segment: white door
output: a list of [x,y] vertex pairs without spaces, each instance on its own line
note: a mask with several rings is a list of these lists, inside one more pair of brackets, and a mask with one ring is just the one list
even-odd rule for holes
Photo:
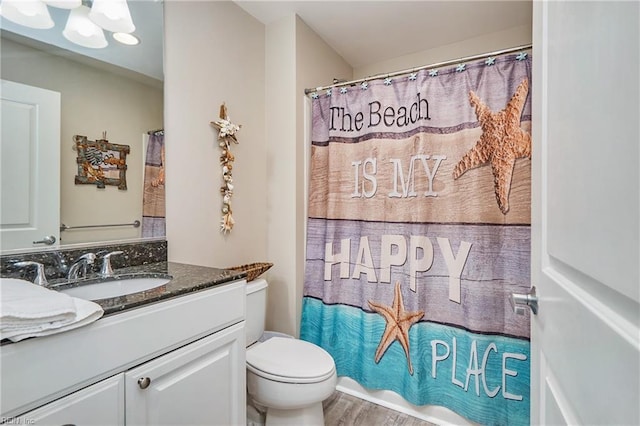
[[0,241],[2,250],[35,247],[45,247],[54,243],[59,239],[60,124],[60,93],[8,81],[1,80],[1,88],[0,125],[1,129],[0,152]]
[[174,426],[221,425],[244,425],[246,421],[245,361],[244,352],[245,339],[244,330],[244,321],[151,361],[125,373],[126,415],[126,425]]
[[532,405],[531,424],[640,425],[640,253],[639,248],[640,194],[639,161],[640,85],[640,6],[638,2],[593,2],[551,1],[534,3],[533,136],[534,140],[532,204],[532,284],[536,286],[539,299],[539,315],[532,315]]

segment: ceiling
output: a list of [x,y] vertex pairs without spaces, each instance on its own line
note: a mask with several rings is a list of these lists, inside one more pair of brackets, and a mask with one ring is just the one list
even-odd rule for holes
[[[266,25],[295,13],[348,63],[355,68],[498,31],[531,23],[532,7],[531,0],[523,1],[510,0],[496,1],[461,1],[457,0],[441,1],[405,1],[401,0],[367,1],[332,0],[318,1],[256,1],[234,0],[237,5]],[[124,46],[112,40],[108,32],[109,47],[102,49],[90,49],[77,46],[61,36],[69,11],[52,7],[48,8],[56,25],[48,30],[35,30],[20,26],[2,18],[0,23],[4,34],[17,34],[93,58],[103,61],[157,80],[163,80],[162,44],[163,26],[163,0],[129,0],[129,5],[136,28],[134,33],[143,41],[137,46]]]
[[344,0],[322,1],[255,1],[235,0],[236,4],[260,21],[267,24],[295,13],[348,63],[355,68],[479,36],[519,26],[532,24],[532,1],[505,0],[501,1],[432,1],[428,0],[418,1],[389,0],[383,1],[350,1]]

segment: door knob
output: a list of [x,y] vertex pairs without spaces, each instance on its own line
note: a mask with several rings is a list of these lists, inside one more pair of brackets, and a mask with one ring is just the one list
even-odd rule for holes
[[151,381],[152,380],[148,377],[146,377],[138,379],[138,384],[141,389],[145,389],[150,385]]
[[40,244],[53,245],[56,241],[56,237],[52,235],[50,235],[45,237],[41,240],[37,241],[33,241],[33,244]]
[[529,307],[534,315],[538,313],[538,298],[536,294],[536,290],[535,286],[532,286],[529,292],[526,294],[511,293],[509,297],[509,301],[511,305],[514,312],[519,315],[524,315],[526,310],[525,306],[529,306]]

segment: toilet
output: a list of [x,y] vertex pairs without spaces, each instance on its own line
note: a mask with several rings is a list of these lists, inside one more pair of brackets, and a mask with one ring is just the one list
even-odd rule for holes
[[246,335],[247,391],[249,404],[266,411],[266,425],[324,425],[322,402],[334,392],[337,381],[335,362],[329,353],[314,344],[277,333],[264,333],[266,306],[267,281],[263,279],[257,279],[247,283],[246,324]]

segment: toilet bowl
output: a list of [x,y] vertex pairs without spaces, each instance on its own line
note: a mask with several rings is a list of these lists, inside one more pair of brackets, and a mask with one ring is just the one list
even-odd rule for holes
[[258,404],[267,408],[266,424],[311,425],[323,425],[322,401],[330,396],[335,389],[337,379],[334,361],[326,351],[308,342],[290,338],[274,337],[264,342],[256,344],[247,351],[247,387],[249,396]]
[[252,282],[247,285],[247,349],[246,353],[248,402],[266,410],[266,425],[324,425],[322,402],[334,392],[337,380],[335,362],[329,353],[312,343],[296,339],[277,336],[261,341],[257,336],[257,330],[265,330],[262,324],[259,329],[250,323],[253,317],[263,315],[253,303],[264,297],[266,303],[266,281],[258,280],[262,282]]

